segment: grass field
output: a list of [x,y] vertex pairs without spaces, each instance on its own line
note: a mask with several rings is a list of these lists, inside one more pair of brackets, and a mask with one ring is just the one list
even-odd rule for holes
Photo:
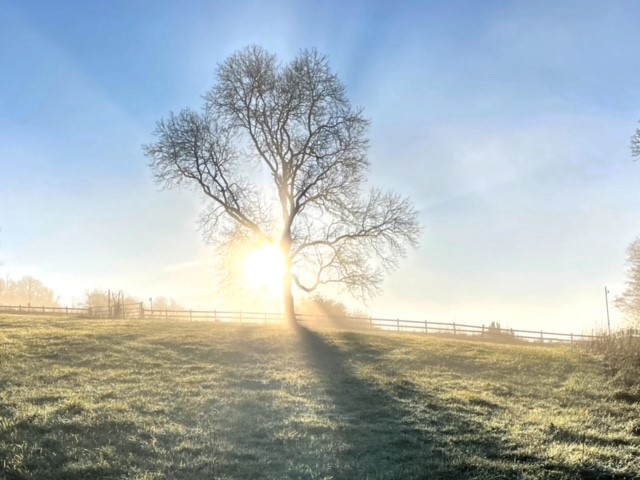
[[292,331],[277,327],[230,325],[214,323],[70,320],[0,316],[0,479],[122,479],[414,479],[423,478],[640,479],[640,404],[618,400],[599,360],[569,348],[501,345],[403,334]]

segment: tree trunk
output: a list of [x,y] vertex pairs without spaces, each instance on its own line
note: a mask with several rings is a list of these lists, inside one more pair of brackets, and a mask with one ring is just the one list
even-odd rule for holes
[[287,266],[283,281],[283,305],[284,309],[285,319],[288,325],[293,326],[297,326],[297,321],[295,315],[294,305],[294,301],[292,293],[291,277],[289,268]]
[[295,316],[294,301],[292,293],[291,263],[290,256],[291,240],[290,233],[284,233],[281,243],[281,247],[285,261],[285,265],[282,282],[283,286],[283,306],[286,323],[291,326],[297,327],[297,321]]

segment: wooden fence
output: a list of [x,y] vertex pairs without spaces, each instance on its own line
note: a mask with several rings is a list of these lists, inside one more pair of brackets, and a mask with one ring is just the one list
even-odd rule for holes
[[[390,319],[367,317],[333,317],[318,315],[297,314],[297,320],[303,324],[314,324],[353,330],[373,330],[462,336],[472,336],[497,341],[508,341],[512,340],[550,344],[555,343],[570,343],[599,338],[598,335],[507,329],[492,326],[451,323],[423,320]],[[280,324],[284,322],[282,313],[205,310],[155,310],[145,309],[142,303],[135,303],[106,307],[88,308],[68,307],[0,306],[0,313],[39,315],[54,315],[85,318],[105,319],[112,318],[205,321],[262,324]]]
[[0,305],[0,313],[18,314],[39,315],[71,316],[82,317],[87,316],[87,308],[67,307],[44,307],[17,305],[18,306]]

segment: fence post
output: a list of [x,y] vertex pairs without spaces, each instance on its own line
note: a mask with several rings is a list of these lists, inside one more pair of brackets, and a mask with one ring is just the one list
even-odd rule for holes
[[573,333],[571,333],[570,336],[570,342],[572,345],[573,341]]
[[425,327],[425,334],[428,333],[428,321],[426,320],[424,321]]
[[68,307],[65,307],[66,313],[67,316],[68,314]]
[[43,305],[42,307],[42,313],[46,312],[45,311],[45,307]]
[[370,329],[373,329],[372,317],[370,315],[369,319],[369,323]]
[[214,310],[214,321],[218,322],[216,321],[218,321],[217,316],[217,310]]
[[189,313],[190,317],[190,321],[192,321],[192,311],[190,308]]
[[400,331],[400,321],[398,317],[397,322],[397,331]]
[[486,325],[482,324],[482,335],[486,334],[485,333],[485,326]]
[[541,343],[544,343],[543,331],[541,329],[540,333],[540,337]]
[[454,321],[453,324],[453,334],[455,335],[457,334],[456,329],[456,325]]

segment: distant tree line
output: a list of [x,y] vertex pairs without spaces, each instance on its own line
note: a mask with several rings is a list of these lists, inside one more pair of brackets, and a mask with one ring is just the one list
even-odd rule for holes
[[[0,305],[18,305],[43,307],[62,307],[58,295],[42,281],[32,276],[25,276],[18,279],[8,277],[0,278]],[[189,309],[171,297],[161,296],[149,298],[145,301],[135,296],[124,294],[118,290],[98,289],[92,289],[85,292],[83,300],[78,305],[82,307],[95,309],[113,306],[116,302],[127,305],[143,303],[145,309],[177,311],[184,311]],[[297,309],[298,313],[323,317],[330,317],[336,319],[347,317],[367,317],[366,313],[348,309],[344,303],[325,296],[315,295],[302,300]]]
[[60,306],[58,298],[52,289],[48,287],[40,280],[31,276],[26,276],[15,280],[8,277],[4,278],[0,278],[0,304],[9,305],[19,305],[34,306],[55,307]]
[[85,298],[82,304],[84,308],[101,308],[113,305],[115,301],[128,305],[143,303],[145,309],[162,310],[187,310],[184,306],[172,298],[162,296],[150,298],[145,302],[139,298],[124,294],[118,291],[114,293],[114,291],[98,289],[85,292]]
[[486,333],[491,336],[500,336],[515,337],[515,332],[511,327],[510,329],[502,328],[499,322],[492,321],[488,327]]
[[[16,305],[44,307],[59,307],[63,306],[54,290],[44,284],[44,282],[32,276],[24,276],[18,279],[13,279],[8,276],[0,279],[0,305]],[[99,289],[85,291],[84,297],[79,306],[86,308],[100,308],[113,306],[116,302],[127,305],[144,303],[144,307],[148,309],[151,307],[151,302],[143,302],[140,298],[123,294],[119,291],[114,291]],[[171,297],[160,296],[152,298],[153,310],[185,310],[185,307]]]

